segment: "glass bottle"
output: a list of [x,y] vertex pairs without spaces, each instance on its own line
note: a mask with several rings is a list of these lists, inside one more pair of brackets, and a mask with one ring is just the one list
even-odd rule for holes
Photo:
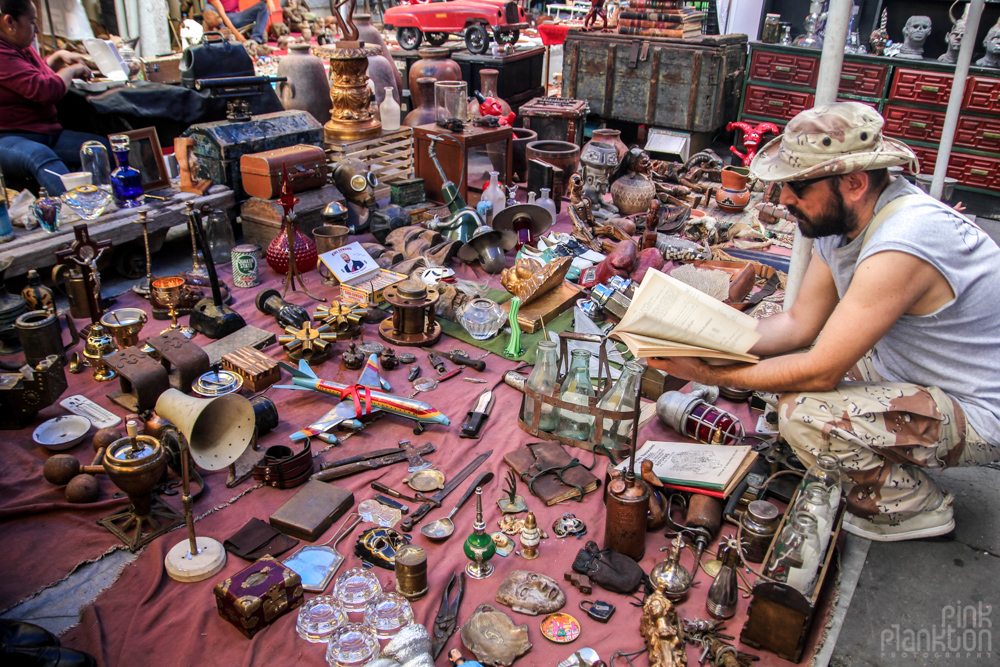
[[204,220],[206,236],[212,258],[216,265],[229,265],[231,261],[231,252],[235,244],[234,233],[228,216],[223,210],[215,209],[209,212]]
[[382,102],[379,106],[379,112],[383,131],[394,131],[400,129],[400,105],[395,101],[394,94],[394,89],[391,87],[385,87],[385,96]]
[[556,207],[555,202],[551,196],[551,188],[540,188],[540,198],[535,203],[549,211],[552,216],[553,222],[556,218]]
[[799,492],[798,498],[793,509],[795,513],[804,513],[813,516],[817,522],[817,532],[820,544],[819,552],[821,555],[826,553],[826,548],[828,544],[833,521],[829,501],[829,490],[820,483],[814,482],[807,485],[805,489]]
[[591,352],[580,349],[571,351],[571,364],[560,393],[560,399],[581,406],[582,412],[559,410],[559,423],[556,431],[558,435],[584,441],[589,440],[592,434],[595,417],[587,411],[589,407],[589,398],[594,396],[595,392],[590,377],[590,364]]
[[129,152],[130,138],[125,135],[111,135],[110,140],[118,167],[110,175],[112,191],[116,205],[120,208],[129,208],[141,206],[144,202],[141,173],[129,165]]
[[536,197],[536,193],[532,191],[528,193],[527,198],[527,203],[532,204],[537,204]]
[[[558,349],[556,343],[549,341],[539,341],[536,350],[536,359],[534,367],[527,380],[526,384],[539,394],[552,397],[554,395],[558,372]],[[542,403],[539,421],[539,430],[546,432],[552,432],[558,424],[558,414],[554,406]],[[531,424],[534,416],[534,402],[529,399],[525,401],[522,419],[526,424]]]
[[[635,409],[636,395],[636,388],[642,374],[642,367],[634,362],[627,362],[615,385],[607,392],[597,404],[597,408],[616,411],[630,411]],[[634,420],[615,420],[604,418],[602,426],[602,444],[610,450],[626,448],[630,444]]]
[[137,81],[145,79],[144,65],[135,52],[133,48],[123,41],[118,48],[119,53],[122,59],[129,81]]
[[92,184],[110,193],[112,189],[110,177],[111,171],[107,148],[99,141],[87,141],[82,144],[80,152],[81,171],[92,173]]
[[493,212],[495,218],[506,206],[506,197],[503,189],[498,181],[499,172],[495,171],[489,171],[490,179],[488,186],[483,191],[483,198],[492,201],[493,205]]
[[11,242],[14,238],[13,228],[8,213],[8,204],[6,196],[6,190],[2,170],[0,168],[0,243]]
[[59,217],[62,203],[60,199],[49,196],[45,188],[40,188],[39,197],[36,199],[31,208],[32,215],[36,222],[48,233],[55,233],[59,227]]
[[799,487],[800,494],[810,483],[819,482],[829,491],[830,516],[835,517],[841,498],[841,474],[838,460],[832,453],[821,453],[807,471]]
[[791,517],[779,536],[764,571],[767,576],[777,581],[785,583],[799,591],[808,598],[812,593],[820,560],[819,539],[817,533],[817,519],[809,514],[798,513]]

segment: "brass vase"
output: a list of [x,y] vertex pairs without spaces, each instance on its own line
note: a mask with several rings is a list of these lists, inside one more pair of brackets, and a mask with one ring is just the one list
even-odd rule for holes
[[367,86],[368,57],[381,54],[381,47],[376,45],[368,46],[356,41],[340,41],[332,48],[324,48],[321,52],[329,58],[330,64],[331,85],[330,96],[332,105],[331,118],[325,125],[325,137],[327,141],[345,140],[350,141],[375,137],[381,135],[381,124],[373,115],[371,111],[372,92]]

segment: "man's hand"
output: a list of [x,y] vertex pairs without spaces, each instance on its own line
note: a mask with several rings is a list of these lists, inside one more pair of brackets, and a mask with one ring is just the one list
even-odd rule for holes
[[81,64],[84,62],[83,57],[79,54],[71,52],[67,50],[60,49],[49,56],[46,61],[50,68],[57,72],[61,69],[68,66]]
[[648,358],[647,362],[649,366],[667,373],[672,376],[705,384],[716,384],[711,379],[713,368],[696,357],[672,357],[670,358]]

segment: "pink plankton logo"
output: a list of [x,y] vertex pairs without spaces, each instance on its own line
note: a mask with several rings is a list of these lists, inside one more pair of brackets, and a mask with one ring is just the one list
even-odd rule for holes
[[994,656],[992,641],[992,606],[981,602],[977,604],[964,604],[958,602],[942,607],[940,623],[929,627],[905,628],[896,623],[883,629],[880,636],[881,657],[889,659],[935,659],[945,661],[992,661]]

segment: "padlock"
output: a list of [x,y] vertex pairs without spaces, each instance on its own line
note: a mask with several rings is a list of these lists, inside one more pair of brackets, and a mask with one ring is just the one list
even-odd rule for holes
[[[580,608],[592,618],[602,623],[607,623],[614,613],[616,609],[613,605],[605,601],[585,599],[579,603]],[[584,605],[589,603],[589,608]]]

